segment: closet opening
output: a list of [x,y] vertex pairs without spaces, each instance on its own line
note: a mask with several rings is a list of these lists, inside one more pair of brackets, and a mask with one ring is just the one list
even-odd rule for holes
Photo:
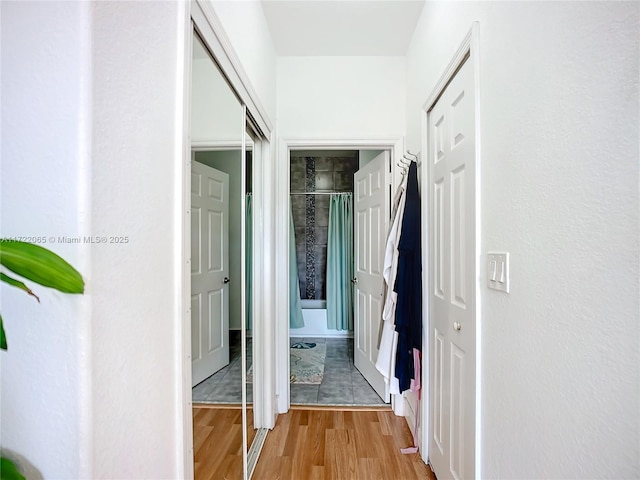
[[[370,331],[357,322],[356,256],[362,257],[371,249],[369,245],[357,245],[356,178],[359,171],[373,160],[385,154],[385,150],[333,149],[292,149],[289,153],[289,335],[290,403],[296,405],[386,406],[386,402],[371,384],[366,372],[361,372],[355,361],[357,347],[365,344]],[[372,328],[377,331],[381,321],[372,318]],[[383,168],[388,172],[390,165],[386,161]],[[377,333],[372,345],[377,348]]]

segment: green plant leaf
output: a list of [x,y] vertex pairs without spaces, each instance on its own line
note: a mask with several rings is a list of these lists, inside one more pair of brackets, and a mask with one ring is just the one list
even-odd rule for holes
[[[2,318],[0,314],[0,349],[5,350],[7,350],[7,344],[5,332],[3,326]],[[0,478],[2,478],[1,475]]]
[[0,478],[3,480],[26,480],[24,476],[21,474],[19,472],[12,461],[11,461],[6,458],[2,457],[0,460]]
[[20,276],[44,286],[53,288],[65,293],[84,293],[84,282],[78,271],[58,255],[43,247],[29,243],[2,239],[0,243],[0,264]]
[[39,297],[21,281],[14,279],[1,272],[0,273],[0,280],[23,290],[28,294],[36,298],[37,301],[40,302]]

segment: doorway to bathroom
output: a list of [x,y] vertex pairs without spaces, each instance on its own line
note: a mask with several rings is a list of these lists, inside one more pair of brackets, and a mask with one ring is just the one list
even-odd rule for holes
[[326,149],[291,149],[289,153],[289,205],[290,211],[289,246],[289,388],[291,404],[347,406],[383,406],[391,401],[382,377],[375,367],[382,319],[383,289],[382,268],[388,223],[391,185],[391,150],[387,148]]

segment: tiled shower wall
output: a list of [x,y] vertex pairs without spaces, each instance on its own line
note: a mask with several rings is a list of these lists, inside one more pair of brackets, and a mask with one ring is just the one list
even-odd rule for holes
[[[297,264],[301,295],[301,299],[326,299],[326,266],[329,208],[330,195],[291,195],[291,201],[295,233]],[[290,178],[291,192],[353,192],[353,175],[358,169],[358,151],[346,153],[341,152],[339,157],[329,151],[322,154],[306,154],[302,152],[292,152],[290,162]]]

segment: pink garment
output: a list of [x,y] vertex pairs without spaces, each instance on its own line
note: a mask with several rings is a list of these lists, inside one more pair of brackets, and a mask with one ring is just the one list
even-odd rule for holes
[[420,350],[413,348],[414,366],[414,377],[411,381],[410,390],[415,393],[421,389],[421,354]]

